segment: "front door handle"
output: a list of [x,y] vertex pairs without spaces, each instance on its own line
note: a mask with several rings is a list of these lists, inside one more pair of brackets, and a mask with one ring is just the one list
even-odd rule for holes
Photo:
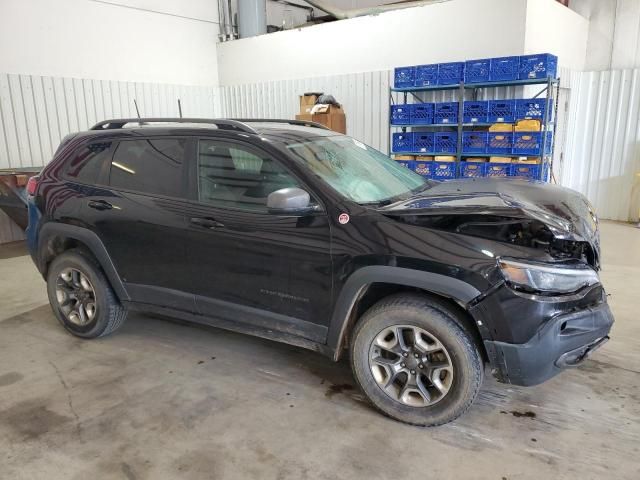
[[113,205],[106,201],[102,200],[93,200],[88,202],[88,206],[91,208],[98,210],[109,210],[113,208]]
[[190,219],[191,223],[205,228],[212,229],[220,228],[224,227],[224,225],[212,218],[208,217],[194,217]]

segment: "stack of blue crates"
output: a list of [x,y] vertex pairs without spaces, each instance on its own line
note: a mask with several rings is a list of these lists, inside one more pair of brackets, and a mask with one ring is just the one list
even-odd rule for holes
[[394,88],[416,88],[440,85],[456,85],[463,81],[470,84],[477,83],[505,82],[517,80],[544,79],[549,77],[556,78],[557,74],[557,57],[548,53],[541,54],[503,57],[436,64],[402,67],[396,68],[394,72]]
[[[392,152],[419,155],[455,155],[458,151],[458,139],[461,143],[463,156],[505,156],[505,163],[488,162],[400,161],[402,165],[426,177],[441,180],[462,177],[515,177],[547,180],[549,173],[549,163],[512,163],[506,159],[511,156],[541,157],[552,154],[553,132],[547,130],[548,123],[542,131],[464,131],[460,140],[456,131],[421,131],[393,133]],[[453,88],[463,82],[467,84],[506,84],[523,80],[543,80],[557,77],[557,57],[547,53],[542,54],[502,57],[395,68],[394,76],[394,88],[407,90],[442,86]],[[462,128],[459,124],[483,125],[497,123],[514,123],[519,120],[534,119],[552,121],[553,105],[540,98],[511,100],[463,101],[462,118],[459,118],[460,102],[421,103],[391,106],[390,119],[392,125],[405,126],[456,126]]]

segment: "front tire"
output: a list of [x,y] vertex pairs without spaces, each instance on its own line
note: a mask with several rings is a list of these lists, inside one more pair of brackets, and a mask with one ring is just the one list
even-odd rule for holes
[[478,392],[483,380],[483,360],[473,337],[457,319],[457,312],[444,302],[419,294],[397,294],[379,301],[362,316],[355,328],[351,344],[351,364],[354,375],[361,389],[375,407],[390,417],[406,423],[422,426],[435,426],[450,422],[462,414],[470,407]]
[[98,264],[89,256],[85,254],[80,250],[74,249],[63,253],[53,260],[48,270],[47,281],[47,288],[50,304],[57,319],[67,331],[76,336],[89,339],[104,336],[113,332],[121,326],[126,318],[127,312],[115,295],[107,279]]

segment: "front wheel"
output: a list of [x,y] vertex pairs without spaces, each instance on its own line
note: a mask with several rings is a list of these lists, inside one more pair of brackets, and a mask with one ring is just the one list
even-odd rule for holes
[[452,421],[468,409],[477,395],[483,379],[483,361],[472,335],[464,329],[456,318],[457,313],[445,303],[426,296],[411,294],[397,294],[381,300],[363,315],[356,326],[351,344],[351,364],[354,375],[363,392],[376,407],[388,416],[406,423],[423,426],[436,426]]

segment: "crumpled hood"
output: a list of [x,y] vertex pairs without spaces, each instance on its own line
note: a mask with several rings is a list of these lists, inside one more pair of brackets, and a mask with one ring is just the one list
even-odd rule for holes
[[597,253],[599,250],[599,235],[596,215],[586,197],[575,191],[555,185],[534,181],[485,178],[473,179],[453,180],[439,183],[433,187],[408,200],[380,209],[381,213],[423,215],[469,214],[501,215],[516,218],[532,218],[544,223],[557,239],[589,242]]

